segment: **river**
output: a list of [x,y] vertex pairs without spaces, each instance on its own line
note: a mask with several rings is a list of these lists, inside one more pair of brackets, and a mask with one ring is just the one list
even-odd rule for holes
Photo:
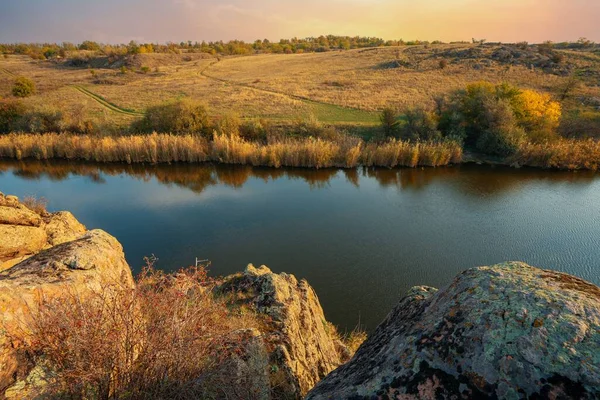
[[382,320],[404,292],[414,285],[445,286],[460,270],[510,260],[521,260],[535,266],[568,272],[600,285],[600,175],[588,172],[566,172],[469,165],[444,168],[322,170],[252,168],[243,166],[95,164],[0,160],[0,191],[22,197],[31,195],[47,198],[49,211],[70,210],[86,227],[104,229],[118,238],[134,271],[140,271],[144,256],[158,256],[157,268],[172,270],[192,264],[196,257],[211,260],[211,275],[223,275],[243,270],[248,263],[265,264],[276,272],[286,272],[308,280],[318,294],[328,319],[347,331],[358,324],[371,330]]

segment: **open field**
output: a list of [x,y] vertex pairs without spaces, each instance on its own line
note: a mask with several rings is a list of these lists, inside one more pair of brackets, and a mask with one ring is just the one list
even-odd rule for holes
[[[301,119],[313,115],[322,122],[337,125],[369,127],[378,125],[378,111],[388,106],[400,109],[410,106],[433,107],[435,98],[473,82],[484,80],[496,83],[505,81],[521,87],[549,93],[556,97],[572,76],[578,76],[583,84],[578,87],[577,94],[564,108],[585,107],[587,112],[596,112],[600,104],[600,57],[596,52],[579,50],[553,50],[564,59],[558,64],[547,63],[532,45],[526,49],[506,45],[438,44],[440,45],[384,47],[300,54],[262,54],[247,56],[213,56],[201,53],[181,54],[137,54],[112,63],[101,57],[90,58],[88,64],[74,67],[65,62],[32,60],[29,56],[11,55],[0,59],[0,97],[9,97],[15,76],[27,76],[36,83],[37,93],[23,101],[35,107],[54,107],[67,112],[80,112],[100,123],[123,129],[142,114],[147,107],[186,97],[198,99],[206,103],[213,117],[234,113],[245,119],[264,118],[279,123]],[[440,60],[445,60],[447,66],[440,68]]]

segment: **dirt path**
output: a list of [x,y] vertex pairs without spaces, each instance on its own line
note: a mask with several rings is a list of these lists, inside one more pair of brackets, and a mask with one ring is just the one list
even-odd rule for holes
[[17,77],[18,75],[10,71],[5,68],[0,68],[0,72],[1,71],[12,77]]
[[270,89],[260,88],[247,84],[216,77],[208,74],[207,70],[214,65],[221,61],[218,60],[211,63],[200,71],[199,74],[204,77],[215,81],[231,85],[245,88],[259,92],[279,96],[283,96],[293,100],[301,101],[314,107],[319,107],[322,112],[339,115],[348,114],[348,117],[336,122],[355,122],[352,114],[360,113],[369,114],[373,114],[367,111],[352,107],[348,107],[339,105],[316,100],[303,96],[285,93]]
[[96,94],[81,86],[76,85],[71,86],[76,90],[87,96],[91,98],[112,111],[134,117],[143,116],[144,113],[133,110],[122,108],[115,104],[108,101],[101,96]]

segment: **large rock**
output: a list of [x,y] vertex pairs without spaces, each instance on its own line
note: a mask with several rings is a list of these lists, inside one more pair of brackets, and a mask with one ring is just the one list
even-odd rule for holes
[[64,211],[52,214],[45,212],[37,212],[30,209],[25,205],[19,202],[18,198],[14,196],[6,196],[0,193],[0,271],[5,270],[22,261],[34,254],[42,250],[58,244],[73,240],[82,235],[86,230],[84,226],[75,219],[71,213]]
[[0,332],[0,394],[17,380],[25,378],[32,367],[22,355],[18,343],[12,343],[7,334],[13,329],[18,329],[31,315],[32,310],[36,309],[39,299],[63,296],[70,293],[83,295],[87,292],[106,290],[110,288],[132,288],[134,284],[132,275],[123,253],[122,247],[116,239],[102,230],[92,230],[77,239],[42,251],[7,270],[0,273],[0,312],[3,317],[3,328]]
[[261,330],[267,345],[271,375],[271,384],[275,398],[301,398],[321,379],[342,363],[347,352],[340,340],[333,335],[327,322],[317,296],[312,287],[304,280],[298,281],[294,276],[283,273],[277,275],[264,265],[259,268],[249,265],[243,274],[228,278],[220,290],[234,292],[246,302],[254,307],[263,318],[264,325]]
[[600,398],[600,288],[570,275],[534,268],[522,263],[513,262],[468,270],[459,275],[448,287],[440,291],[425,287],[413,288],[400,302],[384,321],[359,349],[352,360],[327,376],[308,394],[307,399],[455,399],[488,398],[511,399],[531,398],[546,399],[585,399]]

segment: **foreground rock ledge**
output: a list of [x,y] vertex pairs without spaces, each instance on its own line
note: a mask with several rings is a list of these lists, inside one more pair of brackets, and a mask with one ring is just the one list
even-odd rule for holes
[[412,288],[357,352],[351,361],[331,373],[308,394],[307,399],[382,399],[485,398],[513,399],[528,398],[553,399],[561,398],[584,399],[600,398],[600,288],[570,275],[531,267],[523,263],[511,262],[488,267],[480,267],[463,272],[446,288],[440,291],[425,287]]
[[86,232],[86,228],[76,220],[70,212],[65,211],[50,213],[43,211],[35,212],[19,201],[18,197],[5,195],[0,192],[0,272],[7,269],[44,249],[63,243],[74,240]]
[[284,273],[276,274],[264,265],[257,268],[250,264],[243,274],[238,274],[227,277],[219,290],[223,292],[235,292],[242,297],[241,302],[251,305],[262,317],[264,326],[261,328],[267,348],[270,368],[271,396],[266,398],[285,399],[301,399],[318,382],[329,373],[349,358],[349,351],[339,338],[332,334],[332,326],[328,324],[316,293],[306,280],[298,280],[292,275]]

